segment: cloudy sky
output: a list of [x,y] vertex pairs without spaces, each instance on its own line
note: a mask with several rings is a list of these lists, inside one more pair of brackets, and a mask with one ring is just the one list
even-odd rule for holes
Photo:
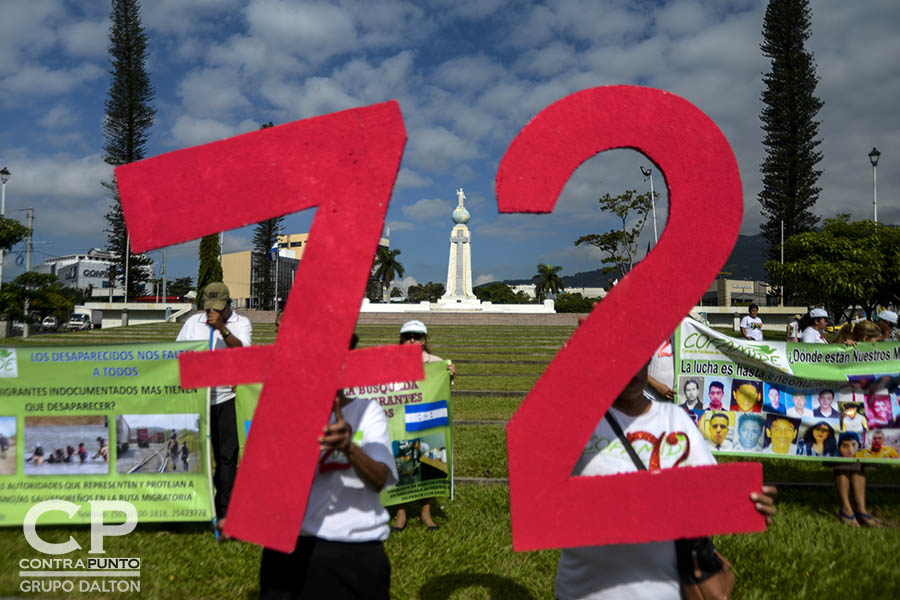
[[[149,37],[149,69],[158,115],[150,134],[150,156],[255,130],[264,122],[282,123],[392,99],[399,100],[409,137],[388,215],[391,243],[413,280],[444,282],[456,187],[465,188],[471,214],[473,264],[477,282],[532,276],[539,261],[563,266],[563,275],[599,268],[599,255],[572,245],[577,236],[605,231],[614,225],[595,202],[600,195],[650,189],[638,167],[651,163],[630,149],[603,153],[583,164],[569,181],[552,216],[498,215],[493,183],[499,160],[516,133],[542,108],[575,91],[596,86],[630,84],[666,89],[694,103],[721,127],[738,157],[744,192],[743,234],[758,233],[761,148],[760,111],[761,74],[769,68],[759,49],[764,0],[575,0],[548,2],[473,0],[307,2],[296,0],[156,0],[143,2],[142,18]],[[112,173],[102,160],[102,118],[108,85],[108,2],[97,0],[5,0],[0,21],[0,163],[13,173],[7,188],[7,214],[24,219],[23,207],[35,208],[35,261],[106,245],[104,215],[110,204],[100,183]],[[878,175],[879,221],[900,223],[898,160],[900,156],[900,15],[894,0],[839,1],[815,0],[811,41],[820,80],[823,187],[816,212],[824,217],[847,211],[857,218],[872,217],[872,171],[867,155],[874,145],[882,152]],[[169,277],[197,274],[196,241],[169,250]],[[226,233],[226,251],[249,249],[252,227]],[[666,211],[664,176],[655,172],[660,232]],[[287,218],[287,232],[308,231],[310,210]],[[2,275],[8,280],[20,270],[17,252],[9,256]]]

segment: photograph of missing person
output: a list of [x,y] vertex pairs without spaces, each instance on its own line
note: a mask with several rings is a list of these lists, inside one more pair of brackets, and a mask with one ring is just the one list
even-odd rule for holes
[[689,377],[680,378],[680,387],[678,395],[678,403],[688,410],[695,411],[704,411],[704,405],[703,399],[704,381],[704,377]]
[[766,414],[766,421],[764,451],[766,453],[784,455],[795,454],[799,434],[800,424],[800,419],[776,414]]
[[109,436],[108,417],[104,415],[80,416],[26,416],[24,424],[24,475],[104,475],[109,473],[109,453],[108,440]]
[[868,422],[865,416],[865,410],[864,403],[860,402],[839,402],[840,422],[840,431],[845,432],[852,432],[856,433],[861,437],[864,431],[868,430]]
[[824,419],[820,419],[809,422],[805,421],[801,423],[797,447],[797,454],[803,456],[823,456],[832,457],[837,455],[837,436],[832,423]]
[[745,452],[762,452],[764,439],[765,419],[762,414],[750,413],[738,413],[736,422],[737,430],[736,443],[733,449]]
[[758,413],[762,411],[762,382],[757,380],[734,379],[732,383],[731,405],[730,406],[731,411],[740,412],[749,412]]
[[717,411],[722,410],[727,410],[730,403],[731,386],[731,382],[730,378],[714,377],[707,377],[704,393],[704,407],[709,410]]
[[732,450],[734,445],[735,413],[727,411],[716,411],[708,410],[704,412],[700,422],[700,429],[707,441],[711,450],[718,451]]
[[787,409],[792,395],[785,390],[772,385],[766,382],[763,387],[763,396],[764,402],[762,411],[767,412],[781,414],[786,414]]
[[116,472],[120,474],[140,474],[157,473],[178,474],[202,472],[200,445],[200,416],[194,412],[186,414],[136,414],[116,416]]
[[822,389],[813,395],[813,418],[818,419],[829,419],[838,420],[840,415],[835,397],[835,393],[833,389]]
[[0,416],[0,475],[12,475],[16,473],[17,466],[16,461],[16,438],[17,424],[15,416]]
[[900,430],[894,429],[885,429],[873,428],[863,435],[864,445],[857,454],[857,457],[864,458],[874,458],[897,459],[900,455],[897,448],[900,448]]
[[811,398],[808,393],[803,390],[796,390],[792,392],[788,407],[785,412],[786,416],[798,419],[805,417],[812,417],[812,410]]
[[875,393],[867,396],[865,400],[865,412],[869,427],[871,429],[892,426],[894,419],[891,397],[888,393]]

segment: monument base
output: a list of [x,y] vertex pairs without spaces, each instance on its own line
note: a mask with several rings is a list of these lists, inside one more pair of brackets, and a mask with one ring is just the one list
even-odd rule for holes
[[366,297],[361,304],[360,312],[367,313],[420,313],[424,312],[439,313],[495,313],[518,314],[555,314],[554,301],[549,299],[540,304],[494,304],[490,302],[481,302],[476,299],[471,302],[446,302],[430,303],[426,302],[416,303],[371,303]]

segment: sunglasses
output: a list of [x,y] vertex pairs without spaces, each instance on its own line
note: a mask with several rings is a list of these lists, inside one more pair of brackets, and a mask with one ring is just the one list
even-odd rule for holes
[[401,334],[401,339],[405,341],[408,340],[415,340],[417,341],[425,338],[425,334],[417,332],[408,332]]

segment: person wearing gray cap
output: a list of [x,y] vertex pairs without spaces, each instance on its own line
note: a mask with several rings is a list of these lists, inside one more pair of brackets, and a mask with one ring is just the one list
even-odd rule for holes
[[[201,298],[204,311],[195,314],[186,320],[175,341],[208,341],[210,350],[242,347],[251,345],[252,327],[249,319],[233,312],[229,289],[223,282],[211,282],[203,289]],[[237,470],[238,452],[238,443],[235,406],[235,392],[233,386],[219,386],[210,390],[210,431],[215,467],[213,479],[215,486],[215,503],[218,531],[222,530]]]
[[882,333],[881,341],[900,341],[900,330],[897,326],[898,322],[898,315],[896,312],[889,310],[883,310],[878,313],[878,325],[881,327]]

